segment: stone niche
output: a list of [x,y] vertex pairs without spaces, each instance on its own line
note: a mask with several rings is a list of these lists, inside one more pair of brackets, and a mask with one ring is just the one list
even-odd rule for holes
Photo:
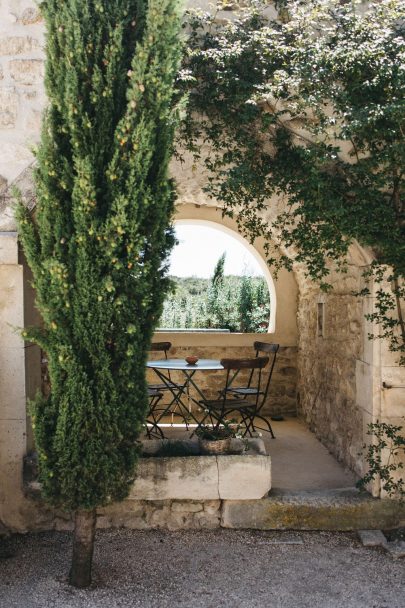
[[[216,500],[238,500],[259,499],[267,495],[271,487],[271,460],[261,439],[254,438],[245,440],[233,439],[230,453],[225,455],[199,455],[198,440],[171,441],[167,440],[150,440],[144,442],[144,457],[139,460],[136,479],[128,499],[153,501],[160,500],[191,500],[195,501]],[[157,456],[163,448],[170,448],[172,444],[183,445],[188,456]]]

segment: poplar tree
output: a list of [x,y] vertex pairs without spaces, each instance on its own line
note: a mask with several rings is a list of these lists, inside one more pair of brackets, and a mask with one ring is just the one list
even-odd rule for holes
[[175,239],[170,224],[176,192],[167,172],[176,124],[174,80],[180,57],[180,1],[174,0],[108,0],[45,0],[41,6],[46,26],[46,87],[49,103],[44,119],[35,175],[37,201],[35,219],[21,203],[17,211],[21,240],[33,276],[37,306],[43,317],[43,328],[25,330],[24,337],[39,344],[47,352],[52,390],[48,399],[39,396],[31,409],[44,497],[53,505],[75,513],[75,528],[70,582],[80,587],[90,585],[96,507],[126,498],[133,480],[137,456],[137,438],[142,429],[148,404],[144,368],[153,330],[160,316],[168,283],[166,259]]

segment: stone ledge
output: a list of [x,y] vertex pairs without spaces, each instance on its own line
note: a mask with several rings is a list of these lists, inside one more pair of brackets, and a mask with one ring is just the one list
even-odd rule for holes
[[[247,441],[249,449],[245,454],[238,454],[215,456],[204,456],[198,455],[171,457],[150,457],[140,459],[137,470],[137,476],[129,496],[129,500],[225,500],[248,500],[261,498],[267,494],[271,487],[271,461],[270,456],[266,455],[263,442],[257,439]],[[145,442],[149,454],[156,453],[158,447],[171,442],[155,441],[153,443]],[[196,442],[185,441],[188,449],[196,450]]]
[[252,501],[224,501],[222,509],[221,526],[226,528],[272,530],[318,530],[349,531],[365,529],[391,529],[399,527],[405,523],[405,504],[387,499],[376,499],[364,494],[353,488],[339,490],[333,490],[321,492],[275,493],[264,499]]
[[[219,528],[270,530],[326,530],[331,531],[386,530],[393,530],[405,525],[405,505],[388,499],[375,499],[354,489],[317,492],[283,493],[277,492],[264,499],[243,501],[235,500],[127,500],[98,509],[97,528],[123,527],[137,529],[152,529],[156,528],[174,530],[186,529]],[[73,530],[73,518],[68,514],[53,510],[45,505],[40,498],[40,486],[36,481],[26,485],[26,493],[32,498],[37,498],[35,516],[31,516],[30,523],[23,531],[32,530]]]

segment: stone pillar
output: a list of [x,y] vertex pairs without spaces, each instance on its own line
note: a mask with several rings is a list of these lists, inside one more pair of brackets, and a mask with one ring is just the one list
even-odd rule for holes
[[26,395],[24,342],[19,334],[18,329],[24,326],[24,299],[23,266],[18,263],[18,253],[17,232],[0,232],[0,522],[12,529],[22,530],[26,528],[24,513],[24,498],[22,485],[23,459],[26,452]]

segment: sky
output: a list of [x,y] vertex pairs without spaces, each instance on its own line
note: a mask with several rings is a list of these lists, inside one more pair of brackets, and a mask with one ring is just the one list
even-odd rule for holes
[[221,231],[207,226],[197,225],[176,225],[176,234],[179,244],[174,248],[171,257],[170,275],[181,277],[189,277],[194,276],[204,278],[212,276],[215,266],[222,253],[226,252],[225,274],[262,276],[263,272],[253,255],[241,244],[239,240]]

